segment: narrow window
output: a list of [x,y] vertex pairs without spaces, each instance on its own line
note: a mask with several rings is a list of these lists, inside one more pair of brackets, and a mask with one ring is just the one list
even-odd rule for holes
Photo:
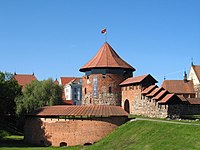
[[87,89],[85,87],[84,91],[86,95],[87,93]]
[[109,93],[112,93],[112,90],[110,86],[109,89]]

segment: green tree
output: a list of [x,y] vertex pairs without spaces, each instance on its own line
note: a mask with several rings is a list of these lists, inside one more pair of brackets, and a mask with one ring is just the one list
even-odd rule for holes
[[0,114],[3,115],[15,115],[16,108],[15,99],[18,96],[22,94],[22,90],[20,86],[17,82],[18,81],[14,80],[13,75],[10,73],[4,72],[6,73],[0,72]]
[[34,81],[30,84],[26,86],[22,96],[17,97],[16,100],[16,107],[17,105],[16,113],[19,115],[25,114],[30,112],[40,107],[46,106],[50,106],[55,105],[62,104],[62,87],[54,83],[52,79],[47,79],[49,80],[38,81],[36,80]]

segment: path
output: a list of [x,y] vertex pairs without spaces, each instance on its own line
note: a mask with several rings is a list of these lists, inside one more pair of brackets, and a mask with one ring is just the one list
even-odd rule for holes
[[200,124],[191,123],[183,122],[167,121],[168,120],[159,120],[147,118],[134,118],[136,119],[131,119],[130,122],[140,120],[150,121],[157,122],[162,122],[166,123],[177,124],[190,125],[200,126]]

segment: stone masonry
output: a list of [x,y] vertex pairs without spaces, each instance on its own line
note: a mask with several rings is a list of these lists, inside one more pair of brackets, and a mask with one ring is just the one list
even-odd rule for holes
[[142,90],[142,87],[139,85],[135,85],[137,86],[130,86],[122,87],[122,106],[125,110],[125,101],[128,101],[130,106],[130,114],[136,115],[140,115],[149,117],[164,118],[169,117],[175,114],[179,115],[182,107],[182,105],[161,105],[157,102],[154,100],[148,97],[146,97],[141,94]]

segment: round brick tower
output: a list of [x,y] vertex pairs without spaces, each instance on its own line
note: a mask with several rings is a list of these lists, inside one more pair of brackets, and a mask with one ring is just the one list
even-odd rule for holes
[[121,82],[128,78],[133,76],[133,71],[136,71],[135,70],[132,66],[127,63],[122,59],[120,57],[106,41],[103,46],[102,46],[94,57],[80,69],[81,72],[85,72],[85,76],[82,77],[82,104],[85,105],[121,105],[121,89],[119,85]]

